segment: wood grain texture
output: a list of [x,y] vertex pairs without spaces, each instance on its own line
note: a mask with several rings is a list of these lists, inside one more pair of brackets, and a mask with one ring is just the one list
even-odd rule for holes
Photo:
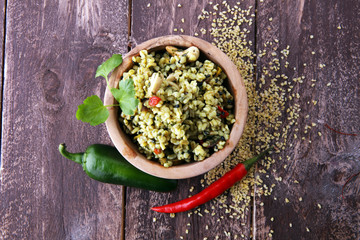
[[92,94],[102,95],[105,89],[105,81],[94,78],[97,66],[113,52],[125,52],[127,48],[127,20],[128,10],[126,2],[102,1],[8,1],[7,15],[4,95],[3,100],[3,126],[1,153],[2,165],[1,174],[0,239],[120,239],[122,232],[122,187],[98,183],[88,178],[80,166],[62,157],[57,150],[59,143],[66,142],[70,151],[84,151],[87,146],[93,143],[111,143],[104,126],[94,127],[76,120],[75,113],[78,105],[88,96]]
[[[153,206],[160,205],[177,201],[201,191],[203,187],[200,182],[203,176],[197,177],[185,180],[180,180],[178,189],[171,193],[155,193],[129,188],[127,188],[126,194],[125,239],[202,239],[206,237],[213,240],[217,236],[221,239],[231,239],[238,235],[240,240],[241,233],[248,237],[250,237],[251,212],[243,219],[230,218],[225,212],[225,208],[221,205],[211,209],[212,203],[207,203],[195,210],[190,212],[179,213],[173,218],[167,214],[155,213],[149,209]],[[134,46],[151,38],[171,34],[181,34],[194,35],[195,32],[199,33],[199,37],[205,40],[211,41],[211,37],[209,31],[204,35],[200,33],[200,28],[205,28],[209,30],[213,16],[211,16],[207,19],[200,21],[198,17],[203,9],[212,10],[212,6],[208,4],[208,1],[197,1],[196,3],[189,1],[145,1],[132,0],[132,12],[131,41]],[[252,1],[242,3],[244,8],[250,5],[255,5]],[[254,29],[250,29],[251,33],[249,39],[254,40],[255,33]],[[214,5],[218,2],[220,6],[222,1],[212,1]],[[228,1],[228,3],[234,5],[237,1]],[[223,204],[231,204],[230,200]],[[204,211],[209,209],[209,214]],[[194,212],[200,212],[202,216],[196,213]],[[229,232],[231,236],[226,236]],[[184,22],[180,21],[183,17]],[[181,7],[177,6],[181,3]],[[177,31],[173,31],[176,27]],[[192,192],[189,191],[193,188]]]
[[[1,81],[0,82],[0,110],[1,112],[3,97],[2,99],[3,93],[2,89],[3,83],[3,70],[4,64],[3,66],[4,50],[5,35],[4,33],[6,25],[6,5],[5,0],[0,0],[0,43],[0,64],[1,68],[0,77]],[[1,164],[1,158],[0,160],[0,166]]]
[[[207,27],[205,23],[200,23],[198,16],[204,8],[208,5],[207,1],[197,1],[196,4],[189,1],[185,1],[181,2],[172,0],[167,2],[153,0],[145,2],[137,0],[132,0],[131,37],[131,43],[136,45],[151,38],[172,34],[194,35],[194,33],[199,31],[201,27]],[[180,21],[184,17],[184,23]],[[174,31],[175,27],[178,31]],[[180,31],[182,27],[183,32]],[[212,1],[215,3],[218,1]]]
[[[348,177],[360,171],[359,137],[341,135],[327,129],[324,123],[344,132],[359,133],[360,127],[360,69],[359,65],[360,53],[359,17],[360,5],[358,1],[325,1],[311,1],[263,1],[258,2],[257,41],[258,50],[266,48],[270,52],[274,46],[278,47],[277,53],[288,45],[290,45],[289,68],[281,68],[278,73],[288,75],[291,79],[304,76],[302,84],[295,84],[294,91],[300,93],[300,98],[286,101],[287,108],[291,103],[298,103],[302,109],[294,126],[290,128],[286,148],[278,155],[283,159],[278,161],[271,167],[276,171],[270,178],[260,175],[266,185],[276,184],[271,197],[262,197],[256,200],[256,239],[267,239],[273,229],[272,239],[359,239],[359,228],[360,224],[359,209],[360,205],[359,180],[353,180],[345,190],[345,200],[341,196],[342,187]],[[262,74],[261,69],[272,57],[258,58],[258,75]],[[289,114],[285,114],[282,119],[285,127],[290,123]],[[267,41],[272,41],[275,45],[263,47]],[[273,179],[280,176],[283,180],[277,181]],[[311,127],[306,130],[306,125]]]
[[[177,201],[202,190],[201,176],[180,181],[178,189],[171,193],[159,193],[98,183],[88,178],[83,172],[80,166],[60,156],[57,149],[59,143],[66,142],[70,151],[83,151],[91,143],[111,143],[104,126],[91,127],[75,119],[76,107],[88,96],[95,93],[101,97],[105,89],[104,80],[94,79],[96,67],[113,53],[127,53],[128,39],[133,46],[154,37],[170,34],[190,34],[199,33],[201,38],[211,41],[210,33],[200,34],[200,27],[209,30],[213,16],[201,21],[197,17],[203,8],[210,10],[209,1],[110,1],[72,1],[15,1],[7,1],[6,17],[0,18],[0,37],[5,40],[5,63],[3,71],[2,122],[0,189],[0,239],[181,239],[216,239],[235,239],[236,234],[242,239],[359,239],[360,178],[353,179],[344,190],[344,200],[341,196],[342,187],[351,175],[360,171],[359,136],[347,136],[338,134],[325,127],[325,123],[340,131],[359,134],[360,92],[360,20],[358,16],[360,5],[359,1],[303,1],[259,1],[251,0],[241,1],[243,9],[251,5],[256,9],[256,28],[250,29],[249,40],[253,41],[254,50],[274,50],[278,56],[281,50],[290,45],[289,68],[282,67],[279,71],[292,79],[304,76],[303,83],[295,83],[293,93],[299,92],[300,97],[291,99],[287,94],[286,108],[298,103],[302,110],[290,130],[286,148],[277,156],[268,178],[257,169],[256,174],[269,186],[276,183],[271,196],[255,198],[253,207],[242,220],[229,218],[222,205],[217,206],[207,203],[195,211],[202,213],[178,213],[175,217],[150,211],[150,207]],[[273,57],[269,54],[256,60],[259,78],[262,74],[261,70]],[[287,112],[282,119],[284,127],[292,121]],[[0,0],[0,16],[4,15],[5,0]],[[211,1],[221,8],[222,0]],[[258,81],[258,91],[264,91],[267,85],[263,89]],[[6,20],[6,33],[2,28]],[[0,51],[0,62],[4,59]],[[232,0],[228,4],[237,4]]]

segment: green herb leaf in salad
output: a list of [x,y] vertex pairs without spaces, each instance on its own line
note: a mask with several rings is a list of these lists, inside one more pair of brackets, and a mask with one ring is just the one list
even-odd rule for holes
[[139,99],[135,98],[135,94],[134,83],[132,79],[127,79],[119,82],[119,89],[115,88],[111,88],[111,92],[114,97],[118,102],[123,113],[127,115],[133,115],[135,110],[139,103]]
[[102,101],[97,95],[93,95],[89,97],[84,100],[83,104],[79,105],[76,114],[76,118],[81,121],[86,122],[93,126],[98,125],[105,122],[109,116],[109,112],[107,107],[119,106],[123,112],[127,115],[133,115],[135,110],[139,104],[139,100],[135,98],[135,94],[134,83],[132,79],[121,80],[119,83],[119,89],[110,87],[108,80],[108,76],[112,70],[118,66],[122,63],[122,54],[115,54],[106,61],[100,65],[97,69],[95,77],[99,77],[100,76],[104,77],[111,92],[114,97],[118,102],[118,104],[110,105],[104,105]]

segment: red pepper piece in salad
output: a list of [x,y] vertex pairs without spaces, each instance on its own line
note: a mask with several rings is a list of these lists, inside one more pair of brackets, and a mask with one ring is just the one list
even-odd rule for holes
[[155,148],[154,151],[155,154],[160,154],[162,152],[161,149],[159,149]]
[[153,96],[149,98],[149,103],[148,101],[149,105],[150,106],[156,106],[161,100],[162,99],[156,96]]
[[225,118],[229,116],[229,112],[228,112],[220,107],[221,106],[218,106],[218,110],[220,113],[220,118]]

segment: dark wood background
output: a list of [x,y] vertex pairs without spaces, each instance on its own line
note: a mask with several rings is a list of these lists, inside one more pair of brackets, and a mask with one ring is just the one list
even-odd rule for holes
[[[282,179],[276,186],[271,197],[252,197],[252,207],[245,219],[238,220],[222,216],[220,210],[213,216],[181,213],[172,218],[168,215],[155,213],[149,210],[151,206],[171,202],[187,197],[190,187],[194,185],[194,193],[202,189],[200,182],[202,176],[180,181],[178,190],[171,193],[157,193],[99,183],[88,178],[79,166],[61,157],[57,149],[59,143],[66,142],[70,151],[84,151],[87,146],[94,143],[111,144],[104,125],[93,127],[76,120],[75,113],[78,105],[89,95],[96,94],[103,97],[105,82],[94,78],[96,67],[113,53],[126,53],[131,47],[156,36],[181,33],[172,30],[183,28],[183,34],[192,35],[201,28],[210,29],[212,18],[199,21],[197,17],[203,9],[209,7],[208,1],[146,1],[134,0],[124,1],[94,0],[44,1],[0,0],[0,47],[2,120],[1,143],[0,216],[0,239],[205,239],[236,239],[270,239],[269,232],[273,239],[360,239],[360,178],[350,181],[342,199],[341,190],[348,177],[360,171],[360,137],[340,135],[324,127],[324,122],[345,132],[360,133],[360,2],[355,0],[327,1],[308,0],[284,1],[240,0],[242,8],[252,7],[255,21],[248,37],[253,43],[253,52],[264,50],[264,43],[278,39],[282,48],[290,45],[291,51],[288,61],[296,70],[281,69],[293,77],[304,76],[307,82],[297,87],[302,96],[298,102],[302,109],[296,123],[300,126],[312,121],[319,124],[308,133],[300,132],[287,140],[292,145],[280,153],[283,159],[291,157],[288,161],[277,161],[271,166]],[[261,76],[261,67],[270,60],[266,57],[254,59],[257,65],[257,76]],[[273,180],[257,173],[269,186]],[[211,41],[209,33],[198,37]],[[310,79],[317,79],[316,87],[311,87]],[[237,1],[229,0],[228,4],[235,5]],[[291,121],[284,115],[283,123]],[[326,64],[325,68],[319,68],[319,64]],[[213,0],[214,5],[223,1]],[[318,101],[316,105],[307,102]]]

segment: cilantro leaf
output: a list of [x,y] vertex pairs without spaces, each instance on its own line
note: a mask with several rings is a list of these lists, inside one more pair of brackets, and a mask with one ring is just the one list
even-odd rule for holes
[[133,115],[135,110],[139,103],[139,99],[135,98],[135,94],[134,83],[132,79],[128,79],[120,81],[119,85],[119,89],[114,88],[110,88],[108,81],[108,76],[111,71],[122,63],[122,54],[114,54],[97,68],[96,74],[95,78],[101,76],[105,78],[108,86],[112,94],[119,104],[105,106],[101,100],[97,95],[93,95],[89,97],[84,100],[83,104],[79,105],[76,114],[76,118],[81,121],[86,122],[93,126],[103,123],[108,119],[109,113],[107,107],[116,106],[120,106],[121,110],[127,115]]
[[101,100],[97,95],[93,95],[89,97],[88,97],[84,100],[83,104],[79,105],[76,114],[76,118],[81,121],[86,122],[93,126],[98,125],[105,122],[109,116],[109,112]]
[[113,54],[112,57],[111,57],[99,66],[98,66],[95,77],[97,77],[96,78],[100,76],[104,77],[108,82],[108,78],[107,77],[111,71],[122,63],[122,55],[120,54]]
[[135,98],[135,94],[134,83],[132,79],[127,79],[119,82],[119,89],[113,88],[111,88],[111,92],[114,97],[118,102],[122,111],[127,115],[133,115],[135,110],[139,103],[139,99]]

